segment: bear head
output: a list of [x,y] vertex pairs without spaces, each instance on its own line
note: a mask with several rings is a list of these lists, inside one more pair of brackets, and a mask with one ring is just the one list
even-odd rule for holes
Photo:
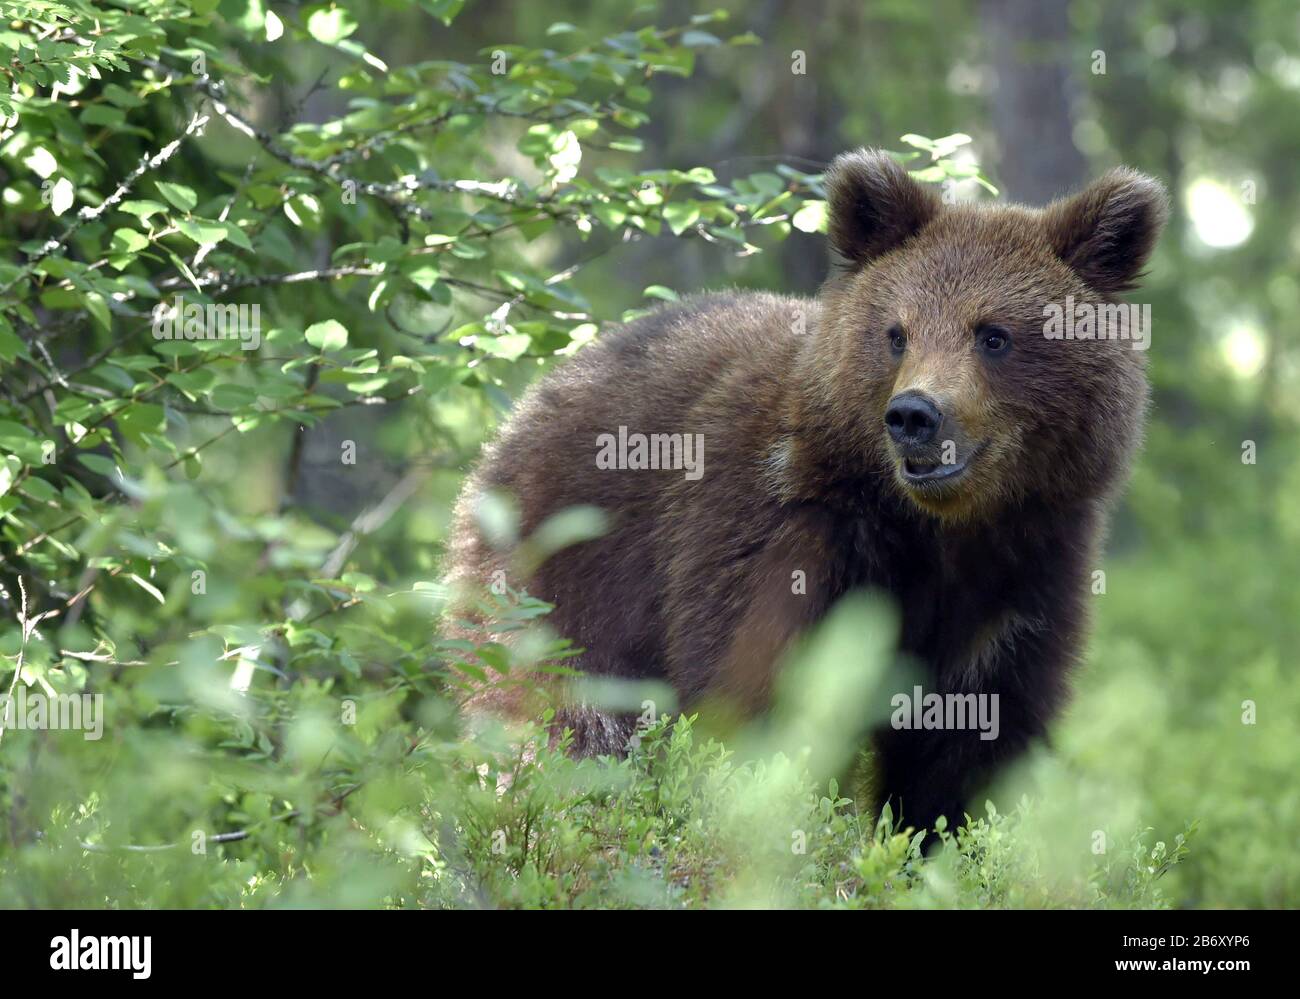
[[821,293],[823,308],[814,348],[814,407],[840,454],[854,450],[922,512],[951,522],[993,517],[1010,505],[1034,499],[1048,503],[1104,497],[1122,480],[1141,435],[1147,399],[1144,330],[1115,326],[1143,316],[1113,302],[1116,293],[1133,288],[1167,217],[1167,199],[1160,183],[1129,169],[1114,169],[1080,193],[1039,209],[1013,205],[945,204],[934,189],[920,184],[886,153],[861,150],[837,157],[826,176],[830,240],[838,266]]

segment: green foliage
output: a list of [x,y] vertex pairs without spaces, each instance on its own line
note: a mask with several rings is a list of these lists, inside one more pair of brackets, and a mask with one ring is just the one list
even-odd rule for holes
[[[824,666],[857,655],[854,627],[889,634],[881,608],[856,607],[809,642],[788,699],[769,727],[720,742],[688,720],[657,719],[628,760],[572,761],[540,733],[465,732],[452,703],[479,659],[514,672],[574,651],[544,629],[546,604],[510,593],[491,609],[530,641],[477,649],[439,636],[441,557],[450,501],[482,438],[528,382],[596,337],[599,326],[678,296],[630,251],[740,259],[776,284],[782,244],[804,253],[826,225],[820,176],[780,162],[734,173],[673,158],[652,134],[679,81],[759,49],[756,35],[721,11],[660,29],[604,11],[519,33],[538,48],[481,38],[454,0],[383,4],[361,24],[356,4],[269,5],[256,0],[0,3],[0,248],[0,693],[102,697],[102,737],[5,721],[0,736],[0,904],[8,906],[804,906],[813,907],[1283,905],[1300,898],[1300,868],[1274,842],[1300,818],[1294,734],[1238,723],[1246,696],[1277,719],[1300,708],[1279,649],[1296,647],[1294,593],[1277,609],[1258,585],[1240,614],[1197,578],[1241,579],[1300,523],[1280,512],[1274,535],[1180,552],[1177,525],[1217,519],[1248,486],[1224,486],[1216,504],[1175,498],[1159,467],[1203,472],[1209,459],[1167,426],[1151,436],[1166,465],[1140,470],[1133,495],[1141,529],[1161,558],[1115,564],[1089,671],[1055,757],[1037,757],[1006,791],[1013,811],[991,809],[923,861],[917,836],[890,816],[868,816],[832,778],[850,750],[850,721],[835,711],[878,677],[880,647],[850,676]],[[898,155],[922,180],[992,185],[967,157],[963,133],[932,140],[909,132]],[[881,120],[952,123],[951,107],[892,89],[880,95]],[[597,528],[581,510],[528,540],[534,558]],[[418,57],[388,64],[372,49],[385,30]],[[693,92],[692,131],[708,133],[717,106]],[[1195,846],[1157,841],[1197,818]],[[831,751],[796,748],[829,731]],[[1210,408],[1215,393],[1196,384],[1187,390]]]
[[861,815],[832,779],[821,794],[806,768],[780,755],[740,764],[717,740],[699,739],[689,718],[671,725],[666,717],[642,734],[641,744],[626,761],[574,763],[555,750],[543,750],[525,763],[516,754],[495,758],[476,787],[480,800],[470,809],[477,838],[469,855],[477,858],[455,883],[459,892],[524,906],[782,906],[853,908],[965,906],[986,908],[1014,905],[1167,907],[1157,882],[1186,853],[1181,834],[1172,853],[1161,843],[1148,848],[1145,833],[1134,836],[1120,857],[1101,857],[1071,878],[1043,874],[1052,867],[1021,834],[1034,813],[1026,801],[1010,817],[994,811],[955,836],[945,835],[945,850],[932,863],[921,860],[920,836],[896,827],[889,813],[873,823]]
[[[668,755],[682,771],[570,765],[544,750],[545,766],[513,764],[511,791],[498,799],[492,782],[506,765],[460,737],[448,690],[474,669],[457,643],[430,641],[440,604],[435,536],[416,555],[369,538],[386,519],[340,524],[292,495],[301,456],[292,438],[351,408],[390,407],[410,431],[401,438],[341,442],[340,465],[364,477],[395,461],[415,469],[414,489],[469,457],[477,438],[458,439],[465,414],[488,415],[543,364],[588,342],[602,317],[536,247],[558,237],[612,248],[647,235],[700,239],[740,255],[825,222],[819,178],[782,166],[722,184],[710,169],[636,169],[631,160],[659,77],[690,75],[698,52],[721,45],[705,15],[678,29],[633,28],[584,43],[564,24],[549,31],[564,49],[495,46],[472,62],[433,60],[390,68],[355,40],[357,21],[342,5],[306,7],[282,18],[259,4],[155,2],[140,10],[88,3],[5,5],[10,27],[0,36],[13,82],[0,160],[6,171],[0,318],[4,626],[10,693],[102,697],[101,738],[11,724],[0,736],[0,802],[8,816],[6,902],[48,905],[576,903],[615,891],[586,871],[607,840],[650,839],[680,821],[697,830],[691,863],[714,864],[684,784],[701,767],[676,735]],[[265,129],[252,102],[323,45],[337,53],[327,65],[347,106],[326,122]],[[574,820],[609,780],[622,781],[628,828]],[[546,610],[525,597],[513,610],[525,623]],[[449,24],[460,4],[432,4],[427,12]],[[506,853],[492,853],[489,832],[508,832]],[[552,548],[582,526],[554,524]],[[564,645],[541,645],[537,656],[563,657]]]

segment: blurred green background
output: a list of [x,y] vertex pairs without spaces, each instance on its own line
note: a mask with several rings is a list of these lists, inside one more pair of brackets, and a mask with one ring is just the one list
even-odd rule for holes
[[[721,4],[717,14],[682,2],[377,2],[296,6],[228,0],[147,6],[158,36],[135,24],[122,66],[84,77],[61,100],[39,76],[0,141],[6,204],[0,284],[6,295],[3,440],[12,463],[3,530],[5,687],[22,648],[20,577],[36,612],[64,608],[27,637],[24,685],[105,694],[109,724],[102,744],[69,733],[6,731],[0,744],[0,901],[7,905],[1141,905],[1287,907],[1300,903],[1300,679],[1293,661],[1300,633],[1300,403],[1300,12],[1289,1],[837,0]],[[861,145],[916,151],[902,135],[972,137],[943,158],[960,198],[985,199],[975,168],[1007,199],[1041,204],[1119,163],[1153,174],[1169,187],[1174,213],[1135,301],[1151,304],[1153,405],[1147,443],[1113,525],[1086,661],[1051,747],[1006,778],[974,834],[927,863],[896,836],[782,756],[745,763],[679,729],[646,738],[668,749],[616,765],[519,762],[511,745],[462,741],[446,695],[459,650],[438,646],[438,581],[452,502],[478,447],[526,385],[607,322],[676,295],[729,286],[814,294],[827,270],[823,238],[785,216],[752,229],[775,191],[817,204],[816,176],[836,153]],[[166,212],[242,225],[207,259],[263,308],[265,346],[255,358],[215,353],[211,384],[179,380],[185,355],[163,356],[122,294],[187,290],[168,248],[203,275],[182,227],[148,230],[148,250],[96,219],[67,242],[68,270],[19,268],[67,224],[46,213],[36,148],[47,148],[85,205],[99,204],[143,156],[179,134],[205,91],[185,63],[208,52],[230,104],[267,135],[243,136],[220,115],[157,174],[196,193],[197,205],[137,189]],[[392,184],[400,176],[523,180],[534,214],[428,187],[431,218],[325,194],[339,178],[266,153],[267,141],[318,164],[403,123],[436,119],[459,101],[479,109],[424,133],[413,128],[358,170],[362,183]],[[645,100],[598,107],[572,183],[560,126],[530,132],[598,80],[604,55],[569,77],[562,54],[587,45],[635,63]],[[732,234],[606,218],[581,222],[586,195],[635,191],[648,175],[664,194],[693,189],[688,211]],[[28,39],[90,23],[78,5],[3,5],[11,51]],[[332,319],[347,327],[348,351],[337,364],[304,345],[303,332]],[[256,276],[356,264],[390,266],[336,280],[259,285]],[[38,442],[50,437],[104,460],[42,467]],[[458,246],[427,275],[409,247]],[[497,49],[529,71],[496,80],[489,67]],[[630,34],[648,25],[684,30],[662,45]],[[116,285],[105,285],[113,238],[126,247]],[[791,859],[786,828],[808,829],[813,845]],[[478,779],[501,771],[517,780],[503,796]],[[520,229],[485,238],[487,259],[465,244],[497,225]],[[132,425],[109,400],[127,400],[148,425]],[[171,64],[177,82],[161,86],[148,61]],[[652,173],[709,168],[711,181]],[[100,100],[110,79],[136,99]],[[737,839],[775,829],[780,847]],[[573,202],[546,200],[592,179]],[[743,200],[739,221],[710,212]],[[1173,865],[1175,835],[1196,829]],[[115,304],[97,326],[95,297]],[[362,460],[339,463],[348,440]]]

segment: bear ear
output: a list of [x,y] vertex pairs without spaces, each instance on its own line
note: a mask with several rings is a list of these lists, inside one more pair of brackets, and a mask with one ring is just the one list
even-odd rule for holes
[[898,245],[924,227],[940,211],[941,201],[935,193],[915,181],[899,163],[886,153],[875,150],[860,149],[837,157],[826,172],[824,184],[828,197],[828,234],[832,248],[850,267],[856,269]]
[[1079,194],[1057,201],[1043,210],[1043,219],[1049,242],[1056,254],[1093,288],[1102,293],[1119,292],[1134,288],[1168,216],[1168,201],[1164,188],[1158,181],[1128,168],[1119,168],[1109,172]]

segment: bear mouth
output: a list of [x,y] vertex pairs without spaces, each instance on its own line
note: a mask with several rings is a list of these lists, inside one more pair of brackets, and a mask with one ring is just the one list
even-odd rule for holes
[[920,486],[941,483],[950,484],[962,478],[978,454],[982,451],[985,444],[981,443],[969,452],[961,461],[949,464],[927,462],[906,457],[901,463],[900,470],[903,479],[910,485]]

